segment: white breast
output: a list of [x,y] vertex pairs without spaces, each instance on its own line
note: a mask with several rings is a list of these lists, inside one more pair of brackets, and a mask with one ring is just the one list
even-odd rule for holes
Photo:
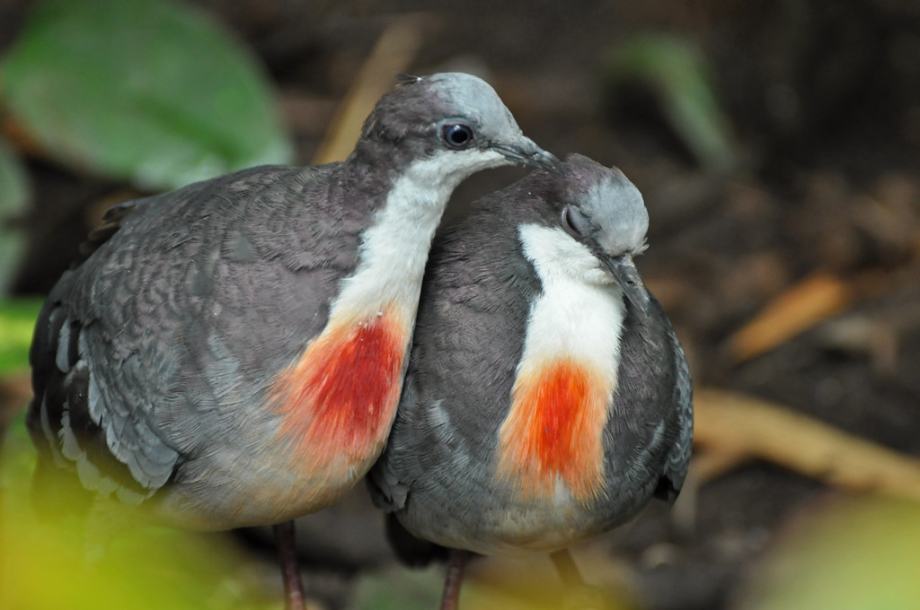
[[532,305],[529,316],[523,354],[520,366],[526,366],[561,357],[569,357],[593,366],[604,373],[612,388],[615,388],[619,359],[620,336],[625,314],[622,291],[599,265],[598,261],[585,246],[573,239],[562,230],[535,225],[522,225],[519,232],[525,255],[531,261],[542,285],[542,293]]
[[[561,359],[574,360],[600,372],[609,391],[607,408],[609,417],[617,381],[620,351],[620,337],[625,315],[622,292],[587,248],[561,230],[534,225],[523,225],[518,231],[525,255],[532,264],[542,283],[542,292],[532,305],[529,315],[522,357],[518,365],[518,374],[528,370],[537,370],[546,363]],[[573,497],[569,489],[561,483],[556,485],[553,496],[519,500],[512,511],[505,504],[498,510],[484,513],[485,528],[493,532],[495,545],[491,552],[510,552],[521,547],[540,549],[560,548],[579,538],[586,523],[585,507]]]
[[331,307],[330,320],[361,318],[376,315],[384,305],[394,305],[404,317],[403,321],[408,329],[413,324],[426,262],[432,239],[451,194],[462,179],[474,172],[496,165],[497,152],[466,151],[462,153],[444,152],[411,164],[395,181],[385,203],[375,216],[372,224],[362,236],[358,265],[354,273],[342,281],[340,292]]

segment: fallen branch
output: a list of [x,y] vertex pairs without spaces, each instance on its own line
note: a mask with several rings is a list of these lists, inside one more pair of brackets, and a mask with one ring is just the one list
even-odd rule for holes
[[413,14],[399,18],[384,30],[370,55],[361,68],[342,104],[338,108],[324,139],[313,159],[314,163],[320,164],[343,160],[350,152],[359,138],[365,117],[369,114],[378,99],[392,87],[396,75],[407,70],[421,44],[424,15]]
[[671,521],[676,531],[687,538],[691,536],[697,523],[698,501],[700,490],[706,483],[734,469],[751,458],[750,454],[733,449],[715,449],[711,447],[704,451],[697,453],[691,462],[688,474],[679,495],[672,508],[671,515]]
[[0,115],[0,136],[5,137],[12,145],[16,150],[25,155],[37,158],[44,158],[46,156],[42,147],[21,125],[8,116]]
[[32,396],[31,380],[28,373],[17,373],[0,377],[0,439],[2,437],[7,425],[28,403]]
[[855,298],[854,291],[849,284],[839,277],[825,273],[817,272],[805,278],[772,300],[751,320],[729,338],[727,345],[728,355],[736,362],[748,361],[772,349],[819,323],[844,310]]
[[851,308],[856,303],[888,293],[895,287],[904,285],[904,277],[912,280],[916,272],[911,265],[920,255],[920,249],[915,256],[895,270],[872,269],[846,278],[826,272],[815,272],[801,280],[767,303],[757,315],[729,338],[726,345],[728,354],[735,363],[747,361],[771,350],[800,334]]
[[735,461],[751,458],[757,458],[772,462],[831,485],[855,492],[875,491],[887,495],[920,500],[920,460],[910,457],[841,431],[810,417],[793,412],[779,405],[738,393],[711,389],[697,389],[695,396],[695,441],[705,450],[715,451],[718,455],[731,456],[731,460],[715,459],[713,473],[723,472]]

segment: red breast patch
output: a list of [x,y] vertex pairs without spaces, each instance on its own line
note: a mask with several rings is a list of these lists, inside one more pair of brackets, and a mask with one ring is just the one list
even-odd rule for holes
[[519,374],[514,387],[511,408],[500,430],[498,474],[518,488],[523,498],[554,494],[557,479],[562,481],[576,500],[586,501],[596,496],[603,484],[603,431],[607,421],[607,406],[610,388],[601,375],[590,367],[569,359],[559,359]]
[[296,439],[296,456],[319,470],[337,458],[345,458],[344,463],[350,465],[367,459],[385,438],[397,404],[407,335],[393,313],[389,311],[383,315],[361,321],[329,327],[311,343],[295,364],[278,376],[273,389],[274,403],[284,418],[279,432],[286,437]]

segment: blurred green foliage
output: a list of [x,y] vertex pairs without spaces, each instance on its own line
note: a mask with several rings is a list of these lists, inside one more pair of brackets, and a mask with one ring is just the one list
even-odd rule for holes
[[38,5],[0,67],[0,95],[16,121],[54,158],[109,177],[129,180],[143,189],[168,189],[247,166],[290,161],[292,148],[282,130],[266,78],[248,51],[204,13],[173,0],[46,0]]
[[13,224],[23,216],[30,195],[29,187],[24,168],[4,139],[0,138],[0,295],[5,292],[18,266],[26,242],[21,230],[17,229]]
[[[574,610],[634,610],[638,607],[627,599],[626,592],[616,587],[593,588],[588,592],[565,588],[554,572],[546,573],[549,563],[543,554],[533,553],[527,562],[542,563],[539,568],[523,572],[498,569],[493,571],[488,558],[477,559],[468,571],[461,590],[461,609],[466,610],[557,610],[570,608]],[[436,565],[422,571],[403,568],[360,577],[356,583],[352,603],[348,606],[352,610],[431,610],[438,607],[444,584],[444,565]]]
[[527,578],[487,583],[472,583],[464,589],[464,608],[470,610],[490,610],[499,608],[506,610],[635,610],[637,606],[629,600],[626,591],[618,587],[591,588],[585,591],[563,586],[555,573],[551,578],[541,578],[535,574]]
[[436,566],[425,570],[413,570],[401,569],[363,576],[357,580],[350,610],[431,610],[439,606],[444,576],[443,566]]
[[[117,506],[106,506],[102,514],[109,539],[98,542],[92,529],[84,530],[81,519],[69,518],[67,502],[62,502],[60,514],[51,519],[38,517],[31,508],[30,487],[36,457],[21,416],[13,421],[0,449],[0,531],[0,608],[7,610],[88,610],[108,609],[129,610],[281,610],[280,594],[272,590],[266,591],[258,574],[233,546],[217,535],[205,536],[151,525],[138,515]],[[95,542],[104,546],[106,551],[92,561],[86,561],[87,551]]]
[[677,36],[657,33],[635,36],[617,45],[610,51],[606,66],[606,81],[614,96],[624,83],[637,83],[651,90],[670,125],[703,167],[712,171],[730,170],[736,161],[730,136],[728,121],[721,109],[711,83],[708,65],[704,57],[693,44]]
[[788,526],[783,537],[766,562],[753,573],[748,589],[738,607],[742,610],[915,610],[920,607],[920,505],[906,501],[865,498],[859,500],[834,504],[801,517]]
[[33,333],[35,322],[42,303],[36,299],[13,299],[0,302],[0,375],[24,371],[28,368],[28,353]]

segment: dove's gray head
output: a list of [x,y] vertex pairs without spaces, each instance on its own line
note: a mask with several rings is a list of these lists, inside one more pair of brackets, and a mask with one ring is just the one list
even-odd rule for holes
[[481,169],[512,164],[548,167],[558,163],[556,159],[524,135],[510,112],[489,84],[477,77],[461,73],[442,73],[424,77],[404,77],[398,86],[380,100],[366,122],[359,147],[386,154],[407,164],[422,160],[429,160],[433,175],[457,182]]
[[619,169],[606,167],[580,155],[570,155],[556,171],[543,173],[544,197],[550,204],[552,213],[543,219],[549,225],[536,230],[532,228],[523,236],[532,260],[549,270],[591,283],[618,283],[633,306],[644,313],[648,303],[648,297],[632,258],[645,250],[649,218],[641,194]]
[[562,167],[563,179],[560,190],[561,202],[560,220],[565,228],[572,236],[608,256],[636,255],[644,251],[649,219],[641,194],[619,169],[606,167],[586,157],[579,155],[570,155]]

